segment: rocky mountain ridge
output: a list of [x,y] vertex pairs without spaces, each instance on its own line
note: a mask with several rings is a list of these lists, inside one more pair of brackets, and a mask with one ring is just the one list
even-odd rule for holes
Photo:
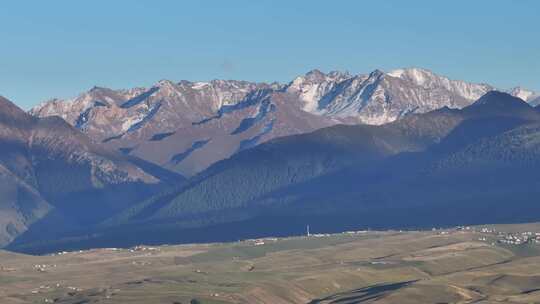
[[[421,68],[398,69],[387,73],[377,70],[367,74],[354,75],[344,72],[324,73],[316,69],[296,78],[288,84],[269,84],[227,80],[215,80],[208,82],[181,81],[177,83],[166,80],[160,81],[150,88],[136,88],[128,90],[114,90],[96,87],[71,100],[51,100],[33,108],[29,113],[38,117],[58,115],[92,138],[124,153],[136,156],[187,176],[195,175],[217,161],[227,158],[242,150],[278,137],[309,132],[319,128],[337,124],[366,124],[379,125],[397,120],[413,113],[423,113],[444,107],[463,108],[494,88],[486,84],[476,84],[450,79]],[[509,92],[523,97],[532,104],[538,102],[536,94],[516,87]]]
[[[139,185],[140,190],[138,194],[143,195],[147,184],[149,189],[161,183],[163,176],[159,168],[155,168],[141,160],[138,164],[129,158],[94,141],[57,116],[38,118],[27,114],[7,99],[0,96],[0,246],[8,243],[24,232],[32,225],[51,212],[56,213],[61,217],[72,220],[89,215],[89,213],[71,214],[65,211],[76,206],[82,210],[92,211],[96,214],[105,213],[116,208],[113,202],[124,198],[124,202],[118,203],[118,208],[128,202],[130,194],[124,196],[117,188],[129,185]],[[111,188],[116,188],[116,192],[107,193]],[[106,194],[107,198],[97,199]]]

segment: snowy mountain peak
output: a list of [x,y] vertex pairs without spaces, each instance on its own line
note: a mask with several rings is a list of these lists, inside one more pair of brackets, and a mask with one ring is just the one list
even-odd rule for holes
[[162,79],[154,85],[154,88],[158,88],[159,93],[165,96],[171,96],[175,94],[178,94],[178,89],[176,84],[170,80]]
[[426,89],[435,90],[443,89],[462,97],[469,101],[473,101],[479,98],[487,92],[495,89],[492,86],[481,83],[478,84],[465,82],[460,80],[453,80],[441,75],[436,74],[431,71],[426,69],[413,67],[414,68],[397,69],[386,74],[389,76],[401,79],[415,85],[420,86]]
[[519,86],[513,88],[508,91],[511,95],[518,97],[526,101],[531,101],[536,98],[540,97],[540,93],[537,93],[523,88]]
[[303,110],[309,112],[316,112],[319,107],[319,101],[339,83],[351,77],[348,73],[344,73],[335,71],[328,74],[325,74],[318,70],[313,70],[302,76],[300,76],[294,79],[285,89],[288,92],[298,96],[303,105]]
[[387,73],[387,75],[391,76],[392,77],[399,78],[403,77],[402,76],[405,72],[405,70],[403,69],[397,69],[393,70]]
[[388,76],[399,78],[410,81],[416,84],[421,86],[433,79],[438,78],[447,78],[439,76],[435,74],[431,71],[423,68],[412,67],[412,68],[399,69],[391,71],[386,75],[390,75]]

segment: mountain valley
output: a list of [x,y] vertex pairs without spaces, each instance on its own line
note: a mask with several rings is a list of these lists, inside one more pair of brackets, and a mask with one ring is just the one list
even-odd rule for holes
[[[540,111],[524,101],[507,93],[490,91],[471,104],[460,109],[445,107],[425,113],[410,114],[393,122],[381,125],[341,124],[319,129],[310,133],[292,135],[273,139],[220,161],[185,181],[170,184],[158,192],[125,205],[104,217],[96,218],[85,225],[51,233],[44,229],[33,229],[14,240],[7,248],[17,251],[37,253],[56,251],[63,248],[75,249],[109,246],[133,246],[140,243],[151,244],[226,241],[272,235],[283,236],[301,234],[306,224],[310,224],[324,231],[335,232],[353,229],[424,228],[436,225],[460,225],[535,221],[538,208],[529,198],[538,195],[535,178],[539,163]],[[206,145],[203,141],[192,146],[192,151]],[[400,216],[406,211],[407,217]]]

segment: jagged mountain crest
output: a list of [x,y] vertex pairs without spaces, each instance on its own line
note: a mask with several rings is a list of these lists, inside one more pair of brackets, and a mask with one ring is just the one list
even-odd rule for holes
[[540,93],[528,90],[519,86],[509,89],[508,93],[512,95],[520,98],[527,101],[532,101],[537,99],[540,98]]
[[[100,89],[85,93],[71,101],[76,110],[64,112],[65,102],[56,102],[32,109],[31,114],[38,116],[53,115],[57,109],[60,115],[73,125],[93,138],[125,153],[138,156],[170,169],[190,175],[220,159],[228,157],[244,147],[251,146],[275,137],[308,131],[333,124],[329,119],[312,115],[295,108],[297,103],[291,99],[278,96],[284,94],[281,84],[267,84],[230,80],[214,80],[207,82],[197,82],[181,81],[177,83],[166,80],[162,80],[147,89],[139,89],[128,94],[124,91],[105,91],[107,99],[98,95],[105,90]],[[208,140],[209,144],[200,147],[196,143]],[[285,125],[276,121],[285,119]]]
[[[316,70],[310,72],[303,76],[297,78],[287,86],[287,91],[297,95],[304,104],[304,109],[324,116],[353,119],[357,122],[372,124],[381,124],[390,122],[413,112],[421,113],[447,106],[455,108],[462,108],[494,88],[484,84],[472,84],[461,81],[451,80],[425,69],[415,68],[409,68],[391,71],[387,73],[380,70],[375,70],[368,74],[354,75],[335,73],[325,74]],[[333,79],[329,74],[341,76]]]
[[[96,87],[71,100],[53,100],[33,108],[30,113],[39,117],[58,115],[94,139],[124,153],[137,156],[186,175],[192,175],[216,161],[230,156],[245,147],[250,147],[279,136],[308,132],[320,127],[343,123],[348,124],[363,123],[377,125],[388,123],[415,113],[423,113],[444,107],[455,108],[464,108],[494,87],[484,84],[476,84],[450,79],[421,68],[408,68],[386,72],[375,70],[368,74],[355,75],[337,71],[326,73],[316,69],[296,78],[288,84],[270,84],[231,80],[216,80],[201,82],[160,80],[149,88],[136,88],[128,90],[114,90]],[[268,100],[275,111],[260,111],[261,106]],[[209,140],[208,144],[196,149],[191,149],[196,143]],[[181,162],[171,161],[175,155],[185,155]],[[228,142],[219,146],[216,137]],[[242,130],[249,125],[245,133],[234,130]],[[288,116],[284,111],[295,114]],[[515,89],[515,94],[522,92]]]

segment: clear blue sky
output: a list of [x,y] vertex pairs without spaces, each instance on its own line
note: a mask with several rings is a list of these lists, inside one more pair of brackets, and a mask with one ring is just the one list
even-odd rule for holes
[[504,88],[519,85],[540,91],[540,0],[505,1],[488,0],[416,1],[267,1],[261,0],[231,1],[72,1],[30,1],[18,0],[0,2],[0,93],[25,108],[52,97],[71,97],[96,85],[117,88],[151,85],[161,79],[180,80],[208,80],[218,78],[285,82],[316,67],[322,70],[347,70],[353,73],[366,73],[376,68],[385,70],[413,66],[424,67],[453,78],[489,83]]

